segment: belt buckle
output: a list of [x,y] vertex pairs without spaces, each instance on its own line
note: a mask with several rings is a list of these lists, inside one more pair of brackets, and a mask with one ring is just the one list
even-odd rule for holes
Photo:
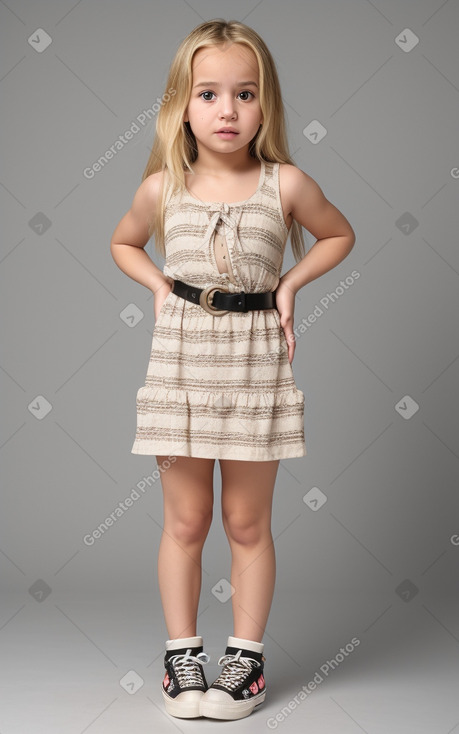
[[199,302],[202,308],[209,313],[216,316],[221,316],[230,312],[227,310],[223,310],[217,309],[211,306],[211,303],[209,303],[209,299],[214,291],[229,292],[229,288],[225,288],[225,286],[216,285],[211,285],[202,290],[200,295]]

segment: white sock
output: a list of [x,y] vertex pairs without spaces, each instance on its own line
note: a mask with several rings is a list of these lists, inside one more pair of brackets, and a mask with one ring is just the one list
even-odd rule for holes
[[262,653],[264,648],[264,643],[259,642],[237,637],[229,636],[227,646],[232,647],[241,648],[253,651],[258,653]]
[[192,636],[194,637],[178,638],[172,639],[166,641],[165,650],[170,650],[193,647],[198,647],[203,645],[203,640],[202,636]]

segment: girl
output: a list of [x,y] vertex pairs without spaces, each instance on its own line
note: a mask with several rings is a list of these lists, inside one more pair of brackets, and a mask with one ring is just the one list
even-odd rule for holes
[[[156,126],[156,137],[143,178],[130,208],[113,232],[110,252],[121,270],[154,293],[155,328],[145,385],[137,391],[137,428],[132,454],[155,454],[161,473],[164,507],[164,528],[159,549],[158,580],[169,639],[165,643],[163,694],[166,710],[174,716],[237,719],[247,716],[266,698],[262,639],[269,614],[275,582],[275,555],[271,530],[272,497],[280,459],[304,456],[304,394],[296,388],[291,365],[295,352],[294,319],[295,295],[301,288],[339,264],[351,251],[356,237],[347,219],[328,201],[314,179],[293,165],[288,152],[279,82],[272,55],[259,35],[243,23],[218,19],[200,24],[182,42],[172,63]],[[201,586],[201,555],[212,519],[214,460],[219,459],[222,482],[222,520],[232,554],[231,579],[234,628],[219,663],[222,672],[209,688],[201,665],[209,660],[195,626]],[[153,233],[157,250],[166,260],[161,272],[143,249]],[[296,265],[280,277],[285,245],[290,232]],[[301,227],[305,227],[317,240],[305,255]]]

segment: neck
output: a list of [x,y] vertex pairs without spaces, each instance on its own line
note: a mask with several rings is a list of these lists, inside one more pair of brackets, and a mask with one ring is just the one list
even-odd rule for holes
[[241,174],[259,166],[258,159],[251,157],[248,151],[248,146],[233,153],[220,153],[203,148],[198,145],[198,156],[192,166],[195,173],[199,174],[217,176],[223,177],[229,174]]

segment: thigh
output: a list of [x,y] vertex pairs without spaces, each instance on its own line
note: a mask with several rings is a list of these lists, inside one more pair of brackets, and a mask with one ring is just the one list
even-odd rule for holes
[[258,518],[262,521],[269,522],[271,518],[272,500],[280,460],[264,461],[219,460],[222,480],[222,514],[223,518],[235,513],[245,516],[249,522],[251,518]]
[[194,513],[205,514],[211,512],[213,505],[213,479],[215,459],[204,459],[192,457],[177,456],[173,462],[169,457],[157,455],[156,459],[159,467],[163,463],[169,467],[160,473],[161,483],[163,491],[165,519],[184,519]]

